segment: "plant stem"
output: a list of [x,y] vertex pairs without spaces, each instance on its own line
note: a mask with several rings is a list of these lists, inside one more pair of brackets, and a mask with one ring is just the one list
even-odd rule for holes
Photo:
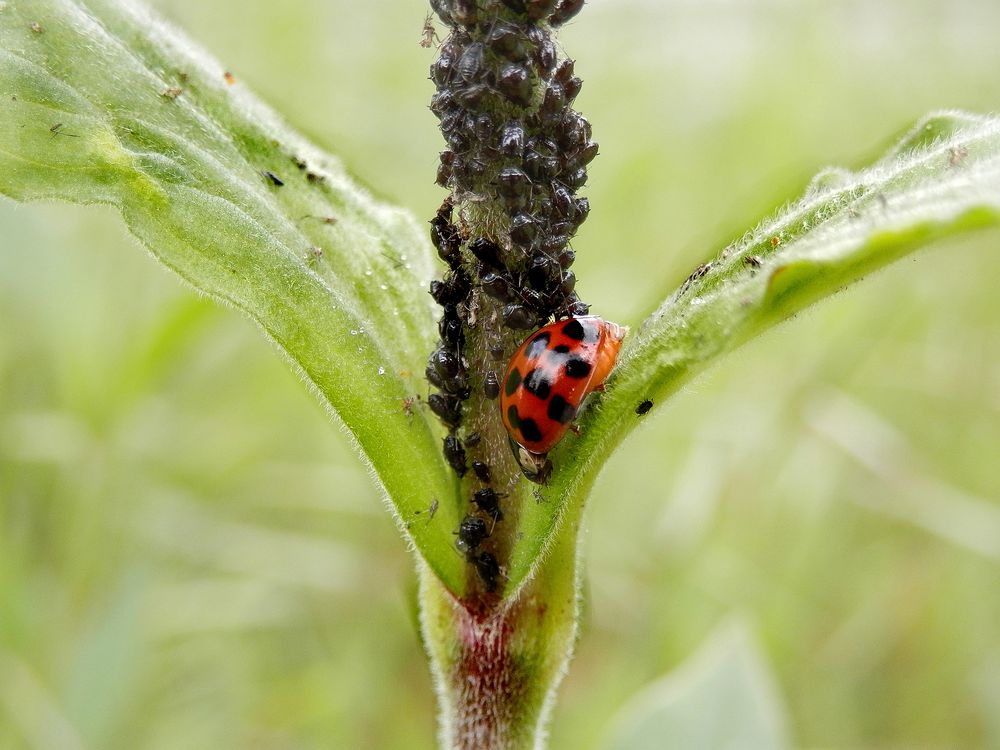
[[502,750],[544,746],[546,720],[553,697],[571,655],[577,621],[576,534],[569,530],[547,554],[532,580],[513,595],[506,576],[523,509],[544,501],[539,490],[526,483],[511,455],[495,401],[485,394],[486,375],[502,367],[528,332],[552,319],[587,313],[588,306],[576,296],[570,239],[589,213],[589,202],[575,193],[587,180],[587,165],[597,153],[588,121],[571,106],[582,85],[571,60],[560,59],[551,31],[574,16],[583,5],[579,0],[430,0],[433,9],[450,30],[429,73],[438,90],[430,102],[448,148],[442,154],[437,183],[451,191],[431,223],[431,237],[448,271],[430,290],[442,309],[438,346],[430,356],[425,374],[436,389],[428,403],[449,431],[443,445],[446,459],[458,476],[459,496],[468,509],[456,531],[459,550],[468,563],[467,585],[461,598],[451,595],[427,568],[421,570],[421,626],[432,664],[441,710],[441,745],[452,750]]
[[557,688],[571,658],[577,630],[578,600],[576,533],[560,535],[560,542],[549,552],[542,567],[515,599],[498,608],[473,611],[450,595],[425,565],[420,572],[421,629],[431,662],[440,708],[440,745],[445,750],[509,750],[532,747],[540,750],[545,747],[547,721]]

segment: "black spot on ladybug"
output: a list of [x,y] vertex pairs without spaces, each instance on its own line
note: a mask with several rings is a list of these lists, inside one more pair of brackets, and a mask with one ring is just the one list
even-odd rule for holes
[[495,591],[497,587],[497,580],[500,574],[500,568],[497,560],[494,555],[488,552],[483,552],[472,559],[473,564],[487,591],[491,593]]
[[520,385],[522,381],[522,377],[520,372],[517,368],[513,368],[508,375],[506,380],[504,389],[505,393],[508,397],[512,396]]
[[542,440],[543,435],[536,421],[532,418],[527,418],[519,421],[519,430],[527,442],[538,442]]
[[516,405],[509,405],[507,412],[507,420],[511,427],[515,429],[519,428],[521,421]]
[[635,413],[640,416],[642,416],[649,412],[654,405],[652,400],[646,399],[639,404],[635,409]]
[[581,379],[585,377],[590,373],[592,368],[591,364],[580,358],[574,357],[566,361],[565,371],[567,376],[574,378]]
[[523,384],[525,389],[539,398],[544,400],[548,398],[551,391],[552,382],[541,369],[535,368],[528,373],[524,380]]
[[562,329],[563,334],[570,338],[581,342],[585,336],[585,331],[583,326],[579,320],[573,319],[565,324]]
[[567,402],[563,396],[557,394],[552,396],[547,408],[547,414],[550,419],[561,424],[566,424],[575,418],[575,409]]
[[560,354],[568,354],[570,351],[570,346],[563,344],[561,344],[554,347],[553,351]]
[[525,358],[530,360],[538,357],[547,349],[550,339],[550,334],[547,332],[543,332],[534,337],[529,345],[526,349],[524,354]]

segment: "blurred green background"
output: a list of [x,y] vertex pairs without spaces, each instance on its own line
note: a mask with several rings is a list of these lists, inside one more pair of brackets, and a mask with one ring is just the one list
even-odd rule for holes
[[[433,748],[435,723],[430,679],[410,613],[411,562],[349,442],[249,323],[188,291],[138,249],[110,209],[2,203],[0,209],[0,747],[7,749]],[[584,632],[551,725],[552,748],[596,748],[613,713],[635,690],[684,661],[723,618],[739,612],[751,622],[783,696],[796,746],[820,748],[1000,748],[1000,232],[994,230],[936,246],[817,308],[731,357],[654,415],[607,465],[587,514]],[[594,210],[577,238],[579,289],[598,314],[633,326],[698,264],[803,188],[811,175],[828,164],[860,167],[927,111],[949,107],[1000,110],[1000,4],[992,0],[754,0],[594,0],[560,38],[586,84],[578,101],[602,147],[586,190]],[[153,3],[305,133],[341,157],[372,190],[429,218],[444,193],[432,183],[441,140],[427,107],[432,51],[418,46],[426,6],[416,0],[291,0],[287,2],[160,0]]]

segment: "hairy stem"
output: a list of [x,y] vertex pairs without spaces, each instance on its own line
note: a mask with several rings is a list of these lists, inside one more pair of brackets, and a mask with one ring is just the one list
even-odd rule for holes
[[446,750],[509,750],[532,747],[541,750],[545,745],[545,730],[555,693],[570,660],[577,630],[578,610],[578,569],[575,550],[576,534],[566,534],[546,558],[543,568],[515,599],[498,608],[473,611],[450,595],[426,566],[421,571],[421,628],[429,650],[440,707],[440,743]]
[[442,713],[442,743],[447,748],[478,749],[542,747],[548,705],[571,654],[576,625],[575,534],[564,536],[562,552],[546,559],[562,566],[513,593],[506,576],[524,507],[543,500],[537,488],[525,481],[510,451],[495,399],[508,359],[528,332],[554,318],[585,314],[588,306],[576,296],[571,238],[590,210],[588,200],[575,195],[587,178],[586,166],[597,152],[587,120],[570,107],[581,86],[572,61],[559,58],[551,31],[582,8],[581,0],[432,0],[431,7],[450,30],[429,73],[438,90],[430,103],[448,148],[442,152],[437,182],[451,192],[431,222],[431,238],[448,270],[430,292],[442,308],[438,341],[425,372],[435,391],[427,401],[449,432],[442,445],[446,459],[459,478],[459,503],[466,506],[455,536],[468,571],[464,596],[455,599],[426,569],[422,574],[422,627],[433,665]]

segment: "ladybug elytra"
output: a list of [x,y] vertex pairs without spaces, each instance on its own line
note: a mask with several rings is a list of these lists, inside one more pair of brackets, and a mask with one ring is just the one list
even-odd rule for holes
[[[513,356],[501,384],[500,404],[502,420],[512,441],[526,453],[542,456],[554,447],[569,428],[586,396],[603,384],[613,368],[623,339],[628,329],[594,316],[583,316],[556,321],[537,330],[520,346]],[[522,453],[515,448],[515,454],[525,469]]]

